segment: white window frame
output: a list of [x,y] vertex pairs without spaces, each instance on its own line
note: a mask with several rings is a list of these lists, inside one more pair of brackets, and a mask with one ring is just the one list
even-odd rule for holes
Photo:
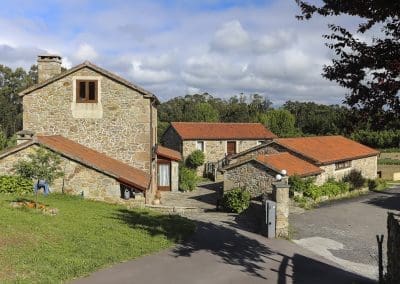
[[[205,141],[203,140],[199,140],[197,141],[196,142],[196,150],[199,150],[203,152],[204,154],[205,152]],[[198,146],[201,145],[202,145],[202,150],[201,147]]]

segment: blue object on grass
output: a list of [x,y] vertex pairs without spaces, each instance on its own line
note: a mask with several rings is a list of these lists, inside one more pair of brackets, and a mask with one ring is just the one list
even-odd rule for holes
[[44,195],[48,195],[50,192],[50,188],[48,183],[44,180],[40,180],[36,183],[35,183],[33,187],[34,187],[34,192],[37,193],[42,187],[44,191]]

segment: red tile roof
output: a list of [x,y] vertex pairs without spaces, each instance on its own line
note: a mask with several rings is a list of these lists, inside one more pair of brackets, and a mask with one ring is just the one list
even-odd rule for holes
[[172,122],[171,125],[183,140],[193,140],[197,139],[212,140],[224,140],[231,139],[246,140],[271,139],[278,137],[259,123],[218,123],[196,122]]
[[265,155],[261,155],[257,156],[256,160],[261,163],[274,170],[278,172],[285,170],[287,171],[287,175],[290,176],[297,175],[301,177],[313,175],[316,175],[324,171],[318,167],[299,158],[287,152],[283,152],[281,153]]
[[380,153],[376,150],[341,136],[319,136],[317,137],[282,138],[274,140],[276,143],[288,149],[314,161],[320,164],[329,164],[334,162],[358,159],[361,158],[378,155]]
[[99,171],[114,177],[122,182],[142,190],[146,190],[149,186],[150,182],[150,177],[146,172],[137,169],[124,163],[103,154],[73,141],[58,135],[53,136],[38,136],[35,138],[35,142],[63,155],[95,169]]
[[157,155],[162,157],[177,161],[181,161],[182,159],[181,153],[172,149],[164,147],[160,145],[157,145],[157,147],[156,151]]

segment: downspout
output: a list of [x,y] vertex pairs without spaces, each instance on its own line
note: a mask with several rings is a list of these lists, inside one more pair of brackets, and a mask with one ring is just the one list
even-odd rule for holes
[[[154,133],[153,132],[153,99],[151,99],[149,100],[150,104],[150,190],[152,193],[153,187],[153,154],[154,150],[153,145],[154,144],[153,137]],[[150,201],[151,200],[146,200],[146,203]],[[149,195],[152,196],[152,194]]]

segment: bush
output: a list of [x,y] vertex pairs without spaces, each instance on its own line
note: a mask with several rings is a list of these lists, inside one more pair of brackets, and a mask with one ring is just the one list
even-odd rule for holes
[[290,191],[291,193],[296,192],[303,192],[307,190],[310,186],[310,185],[314,183],[314,179],[313,178],[309,178],[303,179],[298,176],[295,175],[290,177],[289,178]]
[[247,209],[249,206],[251,197],[249,192],[247,190],[239,188],[234,188],[223,195],[222,201],[222,205],[226,211],[238,213],[240,213]]
[[33,182],[31,179],[27,179],[19,176],[11,176],[3,175],[5,176],[0,176],[0,193],[8,193],[23,194],[32,193],[33,191]]
[[200,166],[204,164],[205,157],[203,152],[199,150],[196,150],[190,154],[187,158],[186,160],[186,164],[189,168],[196,169]]
[[387,186],[387,182],[385,180],[381,179],[377,178],[379,179],[371,180],[373,179],[369,179],[367,183],[368,185],[369,190],[382,190],[386,188]]
[[199,179],[196,174],[195,170],[187,168],[188,167],[181,166],[179,169],[179,189],[183,191],[193,191],[196,187]]
[[343,177],[342,181],[344,182],[348,182],[350,185],[352,190],[353,189],[358,189],[364,186],[366,180],[365,179],[362,175],[360,171],[355,170],[351,170],[347,175]]

